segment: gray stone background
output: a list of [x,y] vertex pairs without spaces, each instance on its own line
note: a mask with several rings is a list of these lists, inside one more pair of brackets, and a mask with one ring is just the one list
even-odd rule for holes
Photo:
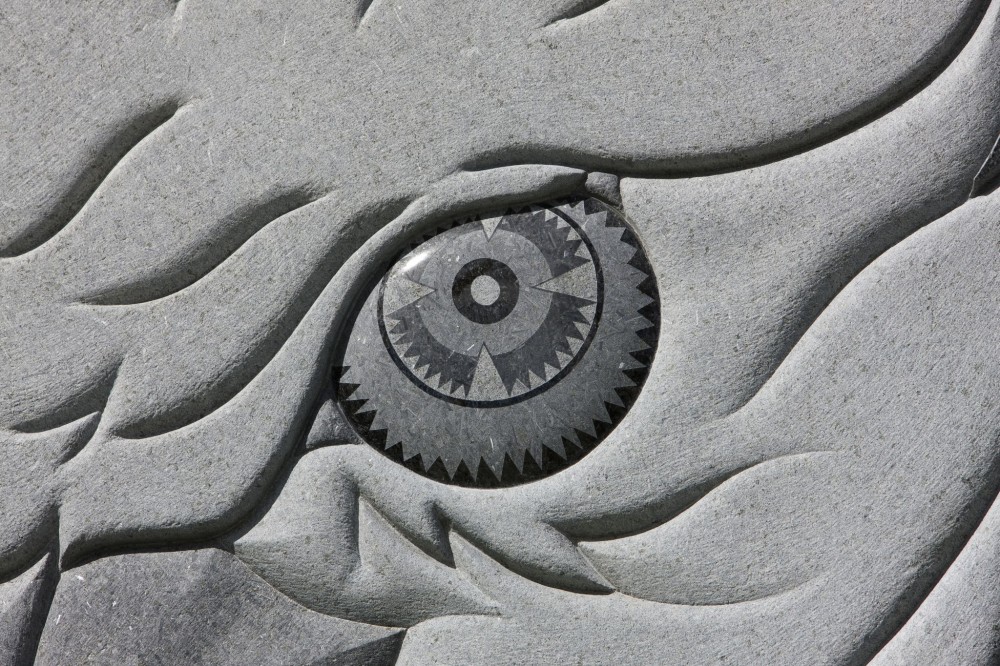
[[[996,664],[1000,657],[1000,318],[1000,156],[1000,6],[985,0],[673,0],[546,0],[52,1],[13,0],[0,7],[0,664]],[[409,239],[456,215],[583,192],[620,204],[647,250],[661,296],[660,341],[646,386],[624,421],[584,460],[546,479],[497,491],[460,488],[417,476],[315,416],[334,349],[364,286]],[[302,448],[303,432],[318,429],[329,446]]]

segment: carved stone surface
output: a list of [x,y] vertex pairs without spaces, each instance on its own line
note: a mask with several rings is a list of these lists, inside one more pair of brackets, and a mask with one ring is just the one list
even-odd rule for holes
[[414,470],[445,482],[492,487],[522,483],[553,473],[580,459],[620,422],[640,391],[655,350],[659,307],[652,269],[633,232],[615,210],[593,198],[530,208],[460,222],[417,244],[403,255],[367,295],[336,359],[338,406],[369,443]]
[[997,664],[1000,660],[1000,199],[1000,2],[996,0],[842,0],[834,2],[659,0],[389,0],[16,2],[0,6],[0,445],[0,664]]

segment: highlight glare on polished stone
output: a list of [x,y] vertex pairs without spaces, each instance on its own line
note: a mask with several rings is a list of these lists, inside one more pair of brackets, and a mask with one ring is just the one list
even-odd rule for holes
[[597,200],[588,198],[555,205],[533,206],[454,225],[415,246],[397,261],[365,300],[343,353],[339,392],[343,407],[357,430],[372,445],[414,469],[439,480],[467,485],[511,485],[547,475],[578,460],[612,429],[630,407],[646,375],[653,350],[659,305],[651,269],[638,242],[619,212]]

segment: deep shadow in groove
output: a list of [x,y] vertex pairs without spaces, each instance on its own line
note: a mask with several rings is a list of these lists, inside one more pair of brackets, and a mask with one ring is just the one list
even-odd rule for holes
[[576,5],[568,8],[550,20],[546,27],[549,27],[557,23],[573,19],[584,15],[610,2],[610,0],[577,0]]
[[375,0],[357,0],[358,2],[355,12],[355,28],[359,27],[365,20],[371,7],[375,2]]
[[735,477],[756,467],[784,459],[823,455],[836,455],[836,450],[811,450],[762,459],[723,471],[712,477],[697,481],[677,490],[658,503],[644,506],[642,511],[610,514],[599,518],[565,519],[548,523],[576,544],[582,541],[592,542],[609,541],[632,537],[660,527],[675,519],[718,488]]
[[40,433],[57,429],[79,420],[88,415],[104,411],[109,397],[117,378],[120,365],[116,364],[109,368],[89,386],[76,395],[59,405],[55,411],[33,419],[16,424],[12,430],[27,434]]
[[[777,340],[772,350],[773,365],[756,376],[754,384],[749,386],[747,392],[726,416],[736,413],[750,403],[775,374],[792,351],[834,300],[862,273],[884,255],[911,236],[949,214],[960,206],[954,206],[929,215],[929,219],[907,219],[905,224],[889,225],[859,240],[854,254],[834,258],[815,273],[825,277],[810,289],[789,319],[798,323],[785,327],[782,338]],[[671,520],[721,483],[755,465],[750,465],[732,471],[723,477],[694,485],[656,506],[647,506],[635,514],[607,517],[600,521],[569,521],[552,525],[574,540],[599,540],[632,536],[654,528]],[[609,530],[608,520],[614,527]]]
[[[352,665],[390,665],[397,662],[407,630],[403,627],[388,627],[396,631],[392,634],[352,648],[335,656],[330,660],[324,659],[309,663],[313,664]],[[67,571],[107,558],[126,555],[192,552],[202,550],[218,550],[234,556],[232,542],[236,539],[227,539],[223,541],[192,541],[188,543],[139,546],[124,548],[105,549],[91,553],[62,568]],[[47,591],[43,599],[44,607],[39,609],[37,625],[39,639],[46,623],[46,618],[54,598],[59,574],[58,567],[53,567],[56,577],[51,583],[51,589]],[[264,585],[282,598],[302,608],[304,612],[316,613],[307,609],[270,584],[237,558],[239,565],[245,568],[256,583]],[[27,660],[15,662],[13,666],[29,666],[33,663],[39,642],[36,638],[30,652],[25,653]],[[195,584],[198,590],[210,590],[213,579],[203,577]],[[224,619],[235,619],[216,617],[213,621],[221,626]],[[345,619],[335,615],[327,615],[332,618]]]
[[[311,412],[303,411],[304,418],[299,420],[288,454],[283,456],[280,464],[261,487],[256,496],[241,504],[223,525],[210,529],[197,528],[190,536],[172,535],[164,539],[150,539],[139,542],[108,543],[92,548],[84,548],[63,557],[62,570],[66,571],[83,566],[104,558],[136,553],[154,553],[175,552],[214,548],[235,555],[235,543],[252,529],[273,508],[289,479],[292,472],[303,456],[309,453],[302,448],[311,422],[307,415]],[[329,377],[321,377],[320,382],[326,384],[330,382]]]
[[775,338],[770,350],[771,363],[756,374],[752,383],[748,383],[747,391],[729,413],[735,413],[751,402],[784,363],[787,357],[833,302],[864,272],[886,254],[915,234],[945,217],[965,204],[967,200],[963,200],[952,207],[943,208],[924,217],[912,216],[899,220],[897,224],[886,225],[858,239],[851,251],[829,259],[816,270],[815,275],[824,276],[814,282],[804,296],[786,316],[787,324]]
[[989,195],[1000,186],[1000,138],[998,138],[986,160],[984,162],[974,179],[972,189],[970,194],[970,198]]
[[190,286],[207,275],[245,244],[252,236],[280,218],[319,199],[321,195],[309,188],[295,188],[275,195],[261,202],[244,206],[228,216],[224,224],[225,231],[218,237],[198,248],[196,254],[186,255],[183,266],[178,266],[170,273],[145,276],[133,282],[110,289],[81,300],[83,304],[108,306],[141,304],[169,296]]
[[[862,666],[869,663],[899,632],[910,620],[948,571],[984,520],[993,503],[1000,500],[1000,454],[997,454],[985,475],[987,481],[977,497],[966,506],[964,514],[958,518],[955,530],[946,540],[939,544],[934,558],[914,579],[907,589],[903,591],[892,613],[888,614],[869,634],[859,641],[855,653],[843,663],[847,666]],[[1000,452],[1000,435],[994,438],[993,450]]]
[[883,93],[817,127],[810,127],[793,134],[736,150],[664,159],[651,155],[622,158],[602,156],[551,144],[527,143],[514,147],[506,147],[486,152],[462,163],[459,168],[466,171],[478,171],[530,163],[541,163],[578,168],[588,171],[612,172],[624,177],[640,177],[670,179],[706,176],[740,171],[780,161],[809,151],[843,137],[893,111],[914,97],[946,70],[965,48],[980,25],[992,0],[981,0],[966,16],[963,23],[945,37],[926,62],[917,64],[909,74]]
[[360,217],[351,224],[352,237],[341,244],[330,248],[324,260],[320,261],[281,314],[275,318],[270,329],[249,353],[230,368],[225,377],[205,392],[188,395],[186,400],[142,421],[125,426],[115,432],[117,436],[129,439],[139,439],[158,436],[191,424],[203,418],[231,400],[247,386],[271,361],[282,348],[343,262],[329,260],[333,252],[355,251],[368,237],[372,231],[382,228],[388,220],[392,220],[409,204],[408,200],[385,201],[381,206],[358,213]]
[[29,610],[29,617],[25,630],[19,638],[11,666],[31,666],[35,663],[42,636],[54,598],[60,577],[60,571],[58,565],[58,543],[53,543],[49,548],[43,568],[37,580],[37,588],[32,598]]
[[[203,521],[181,527],[176,525],[153,528],[128,535],[101,536],[92,540],[69,544],[62,553],[61,566],[64,571],[107,556],[132,552],[153,552],[191,549],[201,547],[214,547],[233,552],[232,544],[239,536],[238,531],[242,528],[248,530],[273,503],[298,457],[294,452],[302,450],[302,440],[307,434],[316,401],[330,378],[320,372],[314,379],[316,386],[306,391],[309,397],[299,403],[281,444],[275,448],[270,462],[247,492],[226,512]],[[352,227],[357,234],[347,241],[351,255],[371,235],[371,225],[380,228],[386,220],[395,218],[410,202],[405,200],[392,200],[386,202],[375,211],[369,210],[361,214],[360,223]],[[230,400],[233,395],[221,395],[217,392],[209,396],[195,396],[189,410],[168,415],[182,420],[174,425],[181,427],[190,423],[187,419],[213,411]],[[320,263],[320,267],[308,282],[313,283],[311,299],[295,299],[304,314],[329,281],[328,275],[338,271],[341,265],[327,261]],[[332,348],[331,339],[340,331],[338,327],[330,329],[324,349]],[[298,317],[294,322],[288,322],[287,338],[300,322]],[[259,368],[251,367],[245,383],[255,377]],[[322,366],[328,364],[328,359],[322,355],[315,361]],[[265,366],[273,354],[262,362]],[[260,362],[260,357],[253,357],[252,361]],[[239,372],[249,372],[243,366]],[[244,386],[237,386],[236,393]]]
[[377,640],[370,643],[353,648],[331,659],[316,663],[312,666],[392,666],[398,662],[404,640],[407,632],[407,628],[402,628],[398,633]]
[[135,553],[174,552],[213,548],[233,554],[235,541],[251,529],[273,505],[300,457],[292,454],[306,424],[307,410],[303,407],[292,421],[287,446],[280,447],[275,453],[276,462],[263,470],[257,481],[228,513],[194,524],[189,524],[180,530],[173,526],[151,528],[145,534],[141,529],[127,537],[102,538],[67,546],[59,559],[59,567],[63,573],[107,557]]
[[0,258],[9,258],[18,256],[34,250],[50,240],[69,224],[122,159],[142,141],[174,116],[180,108],[180,101],[170,100],[135,117],[122,125],[114,135],[93,151],[87,164],[47,214],[26,229],[5,247],[0,249]]

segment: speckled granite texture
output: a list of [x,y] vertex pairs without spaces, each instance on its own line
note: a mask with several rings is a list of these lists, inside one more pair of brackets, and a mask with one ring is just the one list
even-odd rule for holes
[[543,664],[994,665],[1000,662],[1000,196],[1000,0],[606,0],[103,0],[84,3],[12,1],[0,8],[0,666],[100,664]]

